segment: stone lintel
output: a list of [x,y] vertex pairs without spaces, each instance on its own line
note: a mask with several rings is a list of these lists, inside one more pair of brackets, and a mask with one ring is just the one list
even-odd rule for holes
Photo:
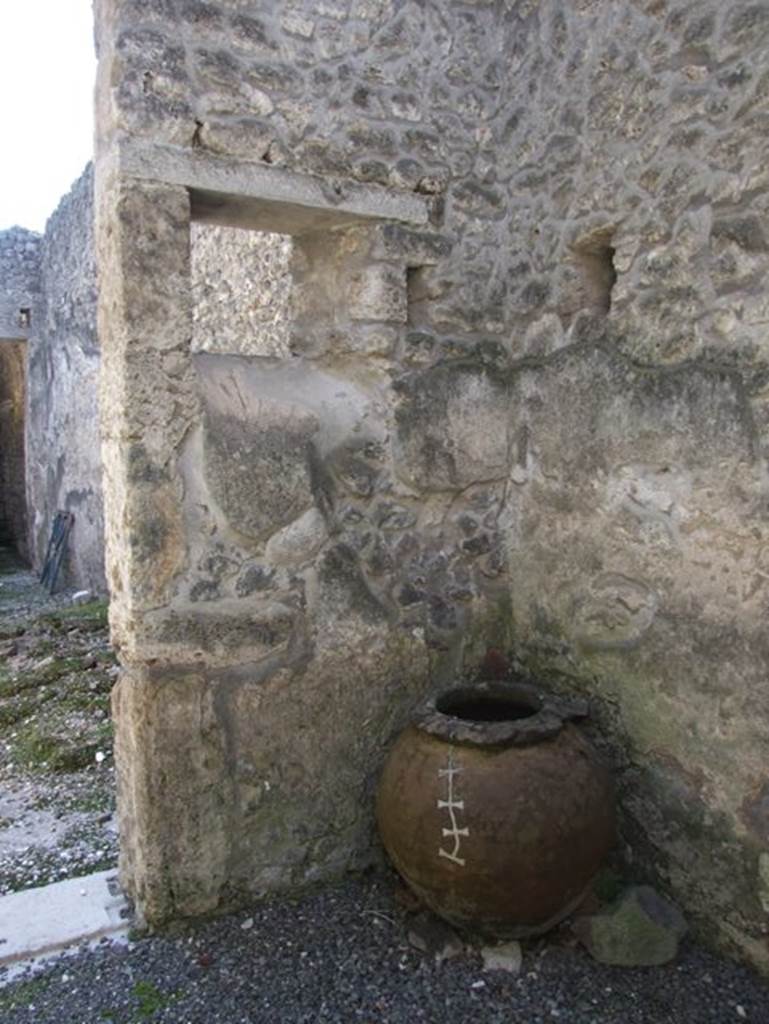
[[373,220],[398,221],[416,226],[428,224],[428,201],[423,197],[341,179],[326,179],[281,168],[271,167],[230,156],[217,156],[197,150],[187,150],[167,145],[132,144],[123,142],[115,148],[114,167],[122,175],[183,186],[190,189],[193,219],[228,226],[295,234]]

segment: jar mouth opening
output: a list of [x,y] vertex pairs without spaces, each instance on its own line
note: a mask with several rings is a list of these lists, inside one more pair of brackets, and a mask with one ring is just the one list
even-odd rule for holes
[[472,723],[494,723],[515,722],[530,718],[542,711],[543,701],[536,694],[513,691],[507,687],[490,687],[483,691],[470,687],[451,690],[439,696],[435,703],[436,710],[442,714],[461,721]]
[[557,697],[551,694],[544,694],[528,683],[511,681],[458,686],[428,699],[415,714],[414,724],[419,730],[449,742],[487,748],[532,745],[556,737],[568,721],[586,717],[588,709],[584,701]]

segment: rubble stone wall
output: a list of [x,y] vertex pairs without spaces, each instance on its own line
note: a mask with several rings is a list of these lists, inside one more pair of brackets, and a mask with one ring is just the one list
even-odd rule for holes
[[[492,646],[539,680],[591,696],[612,748],[624,814],[623,839],[639,870],[654,871],[708,933],[766,969],[769,860],[769,712],[766,699],[768,357],[765,309],[769,4],[666,0],[519,0],[436,4],[375,0],[288,4],[99,0],[98,189],[108,520],[113,621],[126,669],[116,695],[124,879],[150,920],[211,909],[246,892],[303,883],[365,860],[371,839],[370,794],[384,748],[419,694],[473,668]],[[273,211],[270,230],[292,235],[290,327],[273,349],[191,348],[189,220],[217,209],[204,182],[263,181],[267,170],[281,189],[293,174],[313,175],[328,207],[368,194],[419,198],[425,217],[327,221],[327,228],[302,226],[293,202]]]

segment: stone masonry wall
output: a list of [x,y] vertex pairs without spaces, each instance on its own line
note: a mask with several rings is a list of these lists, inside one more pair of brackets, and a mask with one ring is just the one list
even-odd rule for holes
[[512,68],[512,92],[528,91],[525,114],[511,111],[505,125],[515,166],[509,185],[518,256],[527,265],[518,294],[512,354],[521,361],[512,381],[510,429],[518,453],[501,525],[507,541],[517,655],[528,668],[578,684],[603,702],[605,724],[619,740],[618,774],[629,848],[719,940],[767,969],[769,830],[766,769],[769,738],[766,631],[767,456],[766,209],[769,202],[766,149],[769,7],[765,3],[706,4],[621,3],[541,6],[524,37],[520,64]]
[[[125,880],[150,919],[211,909],[247,892],[320,878],[364,859],[371,839],[370,794],[384,748],[418,694],[472,668],[487,647],[504,647],[520,668],[552,684],[590,694],[611,742],[624,814],[623,839],[642,870],[653,870],[709,934],[766,969],[769,860],[769,710],[766,703],[767,395],[766,237],[769,4],[661,0],[542,0],[433,4],[376,0],[287,3],[99,0],[98,193],[105,397],[113,623],[126,669],[116,694]],[[287,207],[283,232],[294,234],[289,342],[263,354],[192,353],[188,221],[201,199],[163,176],[171,154],[231,182],[231,173],[314,174],[330,204],[369,189],[423,199],[426,221],[417,227],[391,222],[297,230]],[[130,151],[144,179],[120,169]]]
[[59,509],[75,514],[61,579],[71,585],[100,592],[104,591],[104,538],[98,405],[99,350],[96,329],[96,285],[93,234],[93,174],[89,166],[47,222],[41,248],[41,297],[29,339],[27,451],[27,487],[33,562],[37,569],[42,566],[54,516]]

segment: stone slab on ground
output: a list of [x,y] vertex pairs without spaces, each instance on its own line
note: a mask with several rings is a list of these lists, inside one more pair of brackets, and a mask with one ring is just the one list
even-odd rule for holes
[[459,936],[452,927],[429,911],[425,910],[415,915],[411,920],[407,932],[408,942],[414,948],[439,962],[461,955],[465,950],[465,945]]
[[484,971],[504,971],[515,975],[521,972],[523,957],[521,942],[516,941],[510,941],[491,946],[485,946],[480,950]]
[[574,930],[593,958],[604,964],[627,967],[646,967],[666,964],[677,956],[679,942],[687,932],[687,923],[676,906],[662,898],[651,886],[635,886],[626,890],[607,910],[595,915],[578,919]]
[[130,925],[128,904],[118,886],[115,871],[102,871],[96,873],[10,894],[0,898],[0,968],[49,954],[63,952],[70,948],[105,937],[116,938],[126,936]]

